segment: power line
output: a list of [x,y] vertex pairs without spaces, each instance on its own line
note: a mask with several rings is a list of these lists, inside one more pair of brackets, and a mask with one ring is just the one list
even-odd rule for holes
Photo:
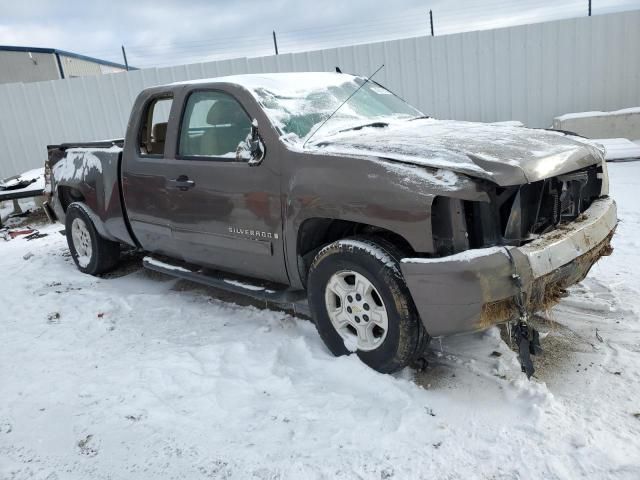
[[[417,25],[416,18],[416,12],[410,12],[412,13],[400,15],[390,18],[365,22],[349,23],[317,27],[309,27],[301,29],[277,30],[278,36],[298,33],[302,33],[308,35],[314,32],[321,32],[347,30],[350,31],[359,27],[375,27],[387,25],[394,26],[399,26],[403,20],[408,20]],[[231,39],[227,36],[216,39],[181,41],[166,44],[150,43],[145,43],[125,42],[129,50],[154,48],[161,47],[189,46],[204,45],[227,43],[235,43],[239,41],[248,40],[264,41],[265,38],[270,38],[271,31],[265,31],[264,35],[238,36]],[[474,16],[476,11],[486,12],[488,8],[484,6],[482,7],[470,7],[464,10],[465,14],[471,12]],[[92,54],[107,53],[113,53],[112,49],[107,50],[90,52]],[[454,12],[460,12],[460,10],[454,10]],[[542,2],[545,0],[536,0]],[[457,15],[461,17],[459,13]]]
[[[347,44],[354,44],[429,35],[429,25],[424,22],[425,9],[418,15],[413,12],[394,17],[352,24],[331,25],[289,30],[276,30],[279,50],[289,53],[305,50],[325,48]],[[516,4],[500,0],[484,2],[478,6],[472,6],[463,10],[444,7],[438,8],[434,22],[440,35],[458,32],[496,28],[563,18],[570,16],[584,16],[585,0],[574,0],[564,5],[550,5],[544,0],[530,0]],[[272,33],[268,31],[261,35],[255,34],[245,36],[202,39],[160,44],[126,44],[129,63],[138,66],[158,66],[210,60],[214,58],[228,58],[265,55],[273,52]],[[92,56],[108,56],[120,62],[119,49],[85,53]]]

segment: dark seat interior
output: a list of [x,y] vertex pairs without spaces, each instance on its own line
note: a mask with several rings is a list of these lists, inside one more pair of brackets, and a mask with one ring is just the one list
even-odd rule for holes
[[148,153],[153,154],[163,154],[166,137],[167,125],[169,124],[165,122],[153,124],[151,140],[148,145],[147,149]]

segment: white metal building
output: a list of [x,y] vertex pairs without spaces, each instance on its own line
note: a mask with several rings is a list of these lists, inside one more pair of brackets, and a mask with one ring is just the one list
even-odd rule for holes
[[252,58],[241,58],[167,67],[141,69],[117,75],[87,76],[65,80],[0,85],[0,179],[42,166],[47,154],[46,145],[124,137],[133,101],[143,88],[179,81],[248,73],[311,71],[334,71],[337,65],[345,72],[369,74],[385,63],[376,79],[425,113],[436,118],[488,122],[518,120],[530,127],[549,127],[557,116],[571,112],[610,111],[640,106],[640,10],[433,37],[427,36],[311,51]]
[[125,65],[85,56],[57,49],[14,46],[0,46],[0,84],[7,83],[25,83],[52,80],[126,71]]

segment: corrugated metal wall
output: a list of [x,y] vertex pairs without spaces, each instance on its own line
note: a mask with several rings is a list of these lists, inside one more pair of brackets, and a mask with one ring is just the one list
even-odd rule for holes
[[554,116],[569,112],[593,110],[611,110],[640,105],[640,11],[636,11],[437,37],[423,37],[309,52],[254,58],[247,58],[135,71],[117,74],[26,84],[0,85],[0,178],[42,165],[46,144],[123,137],[130,108],[139,90],[149,86],[183,80],[243,73],[301,71],[332,71],[337,64],[344,71],[368,75],[384,62],[385,67],[375,78],[428,114],[440,118],[482,121],[519,120],[530,126],[550,127]]

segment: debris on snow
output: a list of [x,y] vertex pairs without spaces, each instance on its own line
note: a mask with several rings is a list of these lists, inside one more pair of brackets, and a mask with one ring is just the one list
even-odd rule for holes
[[96,456],[98,454],[98,450],[93,446],[95,442],[92,442],[94,436],[90,434],[84,438],[78,441],[77,445],[80,450],[80,453],[85,456],[92,457]]
[[29,191],[33,190],[36,191],[44,189],[44,168],[39,168],[28,171],[16,176],[0,181],[0,191],[10,191],[14,192],[21,191]]
[[603,342],[604,341],[600,334],[599,335],[598,328],[596,328],[595,331],[595,335],[597,340],[601,342]]

